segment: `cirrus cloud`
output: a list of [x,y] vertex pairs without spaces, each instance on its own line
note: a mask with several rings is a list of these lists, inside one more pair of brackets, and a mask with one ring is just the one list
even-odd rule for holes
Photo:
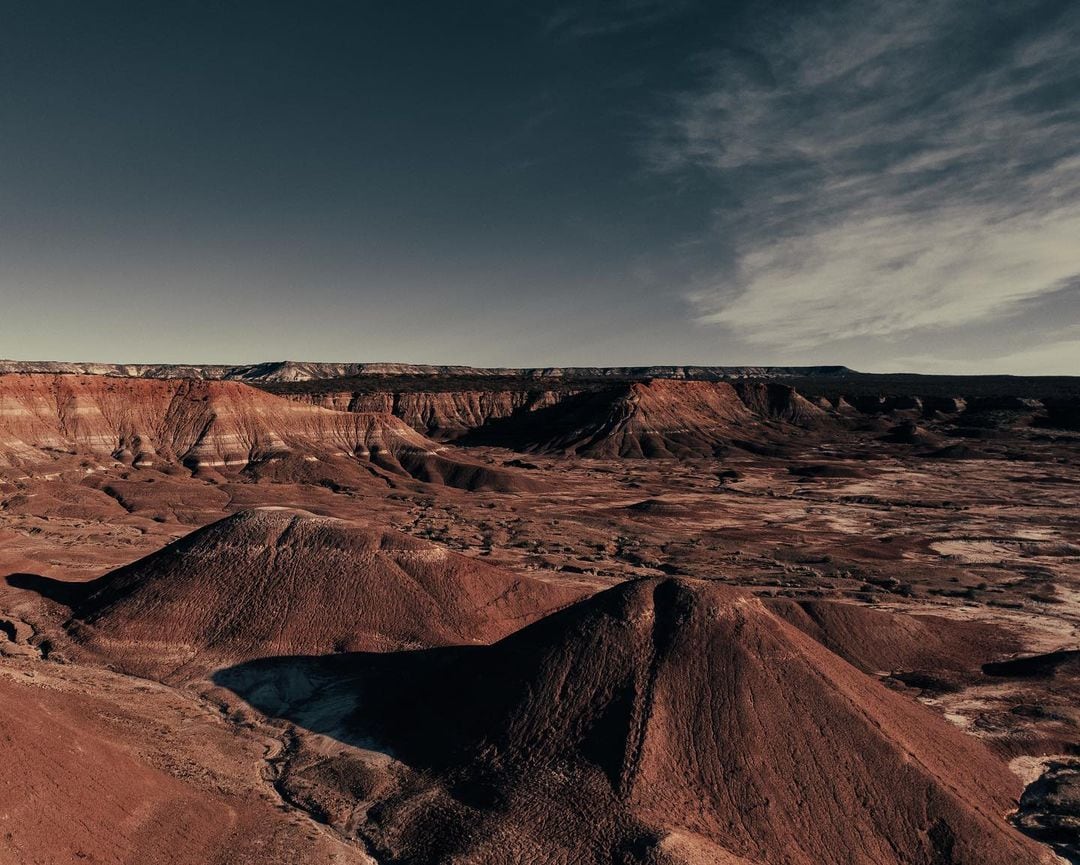
[[[1062,290],[1080,271],[1080,51],[1080,9],[1066,3],[921,3],[860,0],[756,24],[747,38],[706,58],[704,85],[676,97],[646,152],[654,170],[704,177],[720,195],[710,232],[731,258],[703,271],[686,293],[700,322],[725,327],[750,345],[811,349],[838,340],[922,341],[926,347],[948,340],[950,330],[1011,317],[1019,303]],[[1049,331],[1030,335],[1033,343],[1053,337]]]

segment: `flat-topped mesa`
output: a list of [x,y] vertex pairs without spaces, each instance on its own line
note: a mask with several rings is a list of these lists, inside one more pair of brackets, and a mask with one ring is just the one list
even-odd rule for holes
[[368,527],[292,509],[262,508],[240,512],[198,530],[152,554],[89,583],[70,585],[68,602],[74,617],[69,627],[78,641],[127,669],[146,674],[196,675],[208,668],[267,655],[322,654],[343,651],[376,651],[491,642],[582,596],[583,589],[517,574],[390,529]]
[[[375,743],[418,771],[418,782],[396,787],[364,834],[372,850],[392,861],[452,861],[472,865],[538,861],[631,862],[820,865],[1004,865],[1048,863],[1052,858],[1007,823],[1022,786],[1001,760],[936,714],[861,672],[748,594],[707,581],[664,579],[623,584],[566,608],[488,647],[418,658],[406,670],[400,657],[382,666],[368,655],[344,669],[364,695],[363,707],[351,715],[350,736]],[[243,682],[242,670],[224,671],[221,682]],[[438,717],[424,724],[425,707],[439,706]]]
[[404,376],[457,376],[480,377],[509,376],[532,379],[553,378],[607,378],[630,379],[666,378],[713,380],[725,378],[762,378],[804,376],[841,376],[853,372],[844,366],[798,366],[794,367],[671,365],[605,367],[541,367],[523,368],[417,364],[386,362],[329,362],[273,361],[244,365],[196,364],[125,364],[82,362],[0,360],[0,373],[88,374],[127,377],[219,379],[272,382],[294,382],[367,375]]
[[756,425],[757,419],[747,408],[731,385],[724,383],[696,382],[678,382],[658,379],[652,382],[631,384],[625,396],[616,402],[603,428],[604,439],[596,437],[584,449],[591,456],[612,456],[711,455]]
[[293,382],[352,376],[368,376],[495,377],[514,377],[532,380],[554,378],[571,380],[599,378],[641,380],[660,378],[713,381],[732,378],[776,378],[817,376],[830,377],[851,374],[851,370],[842,366],[745,366],[681,365],[550,367],[480,367],[460,365],[436,365],[383,362],[367,363],[328,363],[286,361],[234,368],[226,377],[250,380]]
[[368,462],[382,470],[423,480],[474,489],[516,490],[536,484],[524,474],[485,466],[428,439],[391,414],[337,412],[281,398],[238,382],[177,379],[122,379],[99,376],[24,374],[0,376],[0,464],[28,466],[53,461],[61,454],[106,457],[141,468],[161,464],[182,465],[192,470],[236,471],[292,458],[325,460],[343,456]]

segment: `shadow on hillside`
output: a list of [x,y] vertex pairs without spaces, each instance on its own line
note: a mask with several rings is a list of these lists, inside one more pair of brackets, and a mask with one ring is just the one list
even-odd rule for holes
[[610,421],[613,407],[618,398],[625,393],[626,385],[617,384],[566,396],[554,404],[540,408],[529,405],[522,406],[505,418],[491,420],[454,441],[457,446],[495,446],[524,451],[535,450],[559,450],[566,446],[582,444],[582,440],[596,434]]
[[1012,821],[1021,831],[1053,849],[1058,856],[1071,865],[1080,865],[1080,835],[1075,828],[1075,817],[1080,789],[1080,761],[1074,757],[1048,760],[1041,775],[1026,787],[1020,801],[1020,806]]
[[37,574],[20,572],[9,574],[5,579],[8,585],[14,588],[32,591],[51,601],[70,607],[86,594],[88,583],[67,581],[43,576]]
[[216,671],[211,678],[215,684],[229,691],[269,718],[285,721],[312,733],[327,736],[347,745],[389,753],[412,764],[435,768],[446,758],[465,731],[445,715],[445,674],[475,656],[483,647],[461,646],[380,653],[362,652],[323,656],[281,656],[254,660]]

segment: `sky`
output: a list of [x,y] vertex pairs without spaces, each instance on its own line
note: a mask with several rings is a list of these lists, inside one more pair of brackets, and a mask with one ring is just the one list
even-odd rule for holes
[[957,373],[1080,374],[1080,5],[1073,0],[878,0],[731,3],[661,0],[579,3],[475,0],[465,3],[354,0],[155,2],[0,0],[0,358],[129,362],[387,361],[514,366],[688,364],[844,364],[860,370]]

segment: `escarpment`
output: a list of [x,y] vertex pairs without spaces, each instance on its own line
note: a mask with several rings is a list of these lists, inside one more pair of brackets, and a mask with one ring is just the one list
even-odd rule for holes
[[65,457],[94,457],[140,467],[180,466],[192,471],[239,472],[277,464],[286,466],[308,461],[354,460],[387,473],[466,488],[508,491],[534,487],[536,482],[521,473],[485,465],[423,436],[389,413],[334,411],[281,398],[238,382],[177,379],[120,379],[94,375],[0,375],[0,465],[29,468],[58,463]]

